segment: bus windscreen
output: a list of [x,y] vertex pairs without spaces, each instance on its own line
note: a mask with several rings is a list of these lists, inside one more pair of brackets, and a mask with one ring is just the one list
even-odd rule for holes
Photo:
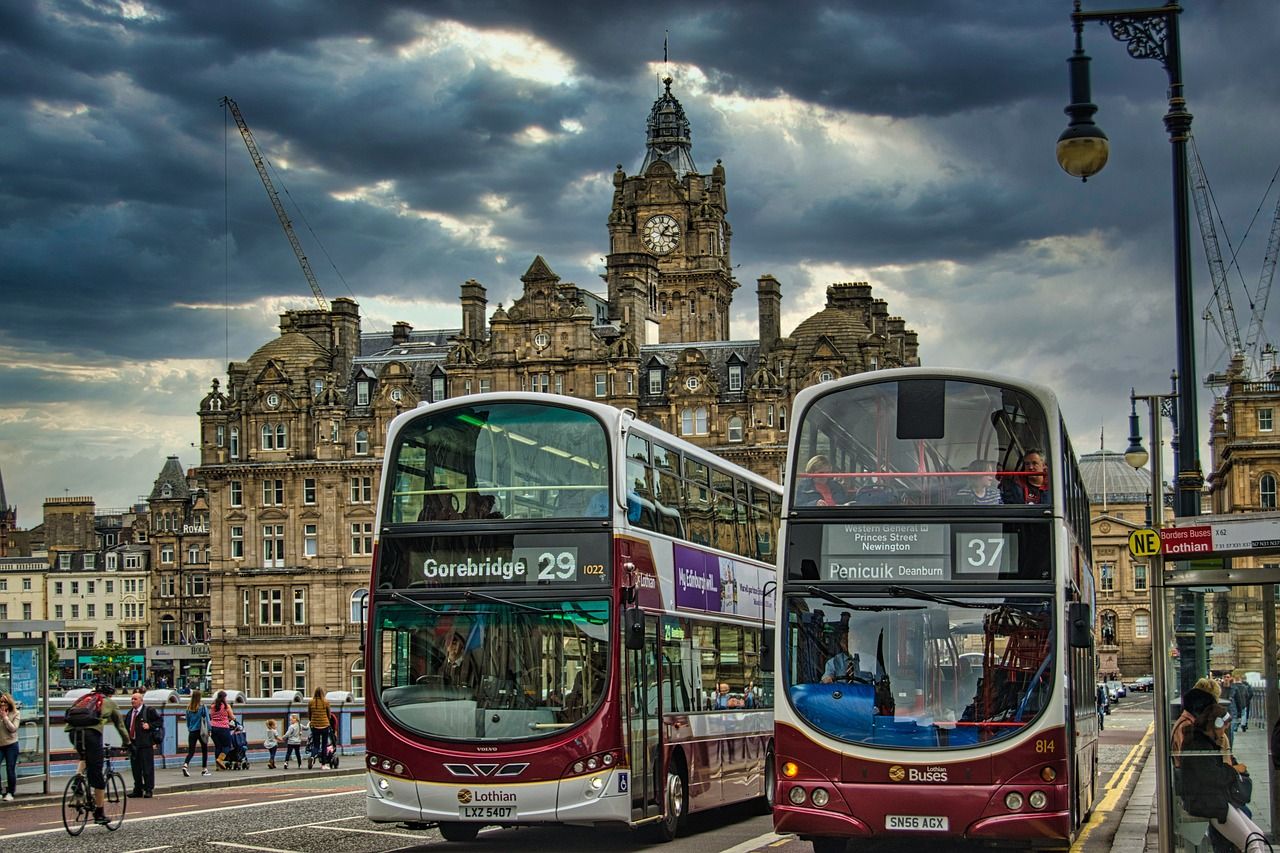
[[383,523],[505,519],[606,518],[609,510],[609,450],[604,426],[589,413],[553,405],[505,402],[453,408],[414,420],[399,432],[386,474],[390,487]]

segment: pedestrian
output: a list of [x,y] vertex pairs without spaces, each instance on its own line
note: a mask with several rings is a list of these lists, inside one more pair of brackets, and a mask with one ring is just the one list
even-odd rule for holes
[[277,724],[274,719],[269,719],[266,724],[266,733],[263,744],[265,748],[269,751],[269,756],[268,769],[275,769],[275,759],[278,747],[278,733]]
[[330,714],[331,710],[322,688],[317,687],[308,705],[308,714],[311,730],[311,737],[309,747],[308,769],[312,768],[317,757],[323,758],[326,743],[331,741],[332,732],[330,725]]
[[193,689],[184,714],[188,740],[188,752],[182,767],[183,776],[190,777],[189,765],[194,755],[197,744],[200,746],[202,762],[202,777],[211,775],[208,765],[208,746],[210,727],[209,709],[202,705],[202,693],[197,689]]
[[1235,680],[1232,685],[1229,700],[1234,719],[1233,734],[1238,731],[1248,731],[1250,705],[1252,700],[1252,689],[1246,680]]
[[210,713],[210,730],[215,747],[215,763],[218,770],[227,770],[226,757],[231,748],[231,726],[236,720],[235,714],[227,700],[225,691],[221,690],[216,695]]
[[301,726],[299,720],[299,714],[290,714],[289,723],[284,734],[284,738],[286,745],[286,754],[284,764],[284,769],[290,769],[289,761],[291,755],[295,757],[295,766],[300,768],[302,763],[300,749],[303,738]]
[[1233,789],[1238,789],[1244,765],[1233,766],[1225,759],[1221,747],[1222,731],[1228,722],[1212,693],[1193,687],[1183,698],[1183,710],[1194,715],[1194,722],[1186,732],[1181,767],[1181,795],[1184,809],[1190,815],[1209,819],[1212,826],[1239,850],[1255,853],[1270,849],[1262,830],[1242,811],[1242,803],[1233,801]]
[[18,734],[20,725],[20,714],[15,699],[9,694],[0,692],[0,760],[3,761],[7,785],[2,796],[3,801],[10,802],[14,800],[16,795],[16,768],[19,752]]
[[133,789],[128,796],[148,798],[153,796],[155,777],[154,748],[163,735],[162,720],[158,711],[145,703],[143,692],[138,691],[131,694],[131,709],[126,713],[125,722],[131,742],[130,761],[133,779]]

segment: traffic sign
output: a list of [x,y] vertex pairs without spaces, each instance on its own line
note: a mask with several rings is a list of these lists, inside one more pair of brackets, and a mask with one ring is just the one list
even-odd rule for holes
[[1127,540],[1130,553],[1135,557],[1140,558],[1153,557],[1161,552],[1161,539],[1160,532],[1151,528],[1142,528],[1132,532]]

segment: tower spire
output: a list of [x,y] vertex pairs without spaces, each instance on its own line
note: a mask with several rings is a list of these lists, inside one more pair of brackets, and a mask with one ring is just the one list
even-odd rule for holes
[[688,173],[698,173],[691,155],[691,135],[689,123],[682,106],[671,92],[672,78],[669,74],[663,78],[664,91],[653,104],[647,123],[646,155],[639,171],[642,175],[656,162],[660,160],[669,164],[675,172],[678,180]]

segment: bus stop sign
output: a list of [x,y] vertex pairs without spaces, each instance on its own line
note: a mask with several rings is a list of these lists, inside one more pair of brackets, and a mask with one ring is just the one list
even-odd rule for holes
[[1161,541],[1160,534],[1157,530],[1150,528],[1142,528],[1132,532],[1127,540],[1130,553],[1136,558],[1147,558],[1159,554],[1161,550]]

